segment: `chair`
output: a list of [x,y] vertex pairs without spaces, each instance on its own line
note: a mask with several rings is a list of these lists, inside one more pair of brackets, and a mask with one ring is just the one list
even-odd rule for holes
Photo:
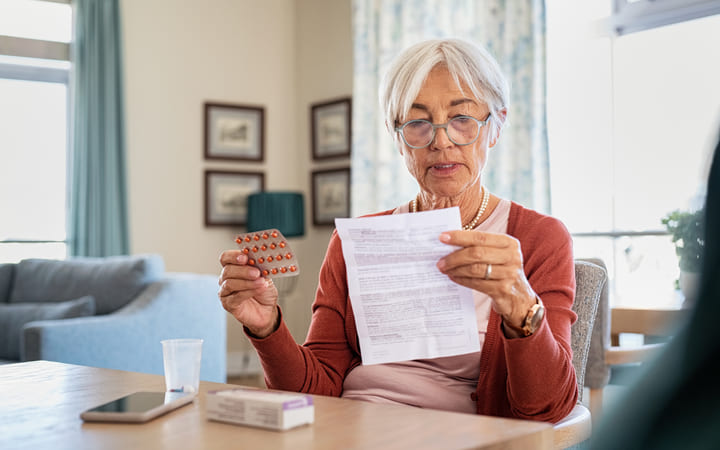
[[632,333],[639,334],[649,337],[670,337],[688,318],[689,309],[649,309],[611,308],[611,329],[610,333],[612,346],[606,350],[605,355],[606,365],[617,365],[643,361],[652,356],[665,344],[662,343],[646,343],[639,347],[625,348],[619,347],[619,334],[624,333]]
[[[602,413],[604,387],[610,382],[611,366],[640,363],[646,361],[662,349],[663,343],[646,343],[640,346],[626,348],[619,346],[619,335],[623,333],[637,333],[648,337],[671,336],[675,327],[683,323],[687,318],[687,310],[667,310],[616,308],[609,308],[609,289],[606,283],[601,293],[587,361],[584,384],[590,391],[589,405],[592,417],[597,421]],[[603,260],[595,258],[581,259],[606,269]]]
[[[655,356],[665,344],[661,342],[649,342],[651,339],[661,337],[665,340],[673,335],[678,326],[682,325],[689,317],[687,309],[648,309],[612,308],[609,313],[610,317],[609,341],[611,345],[606,345],[601,348],[599,357],[593,359],[598,361],[603,366],[600,370],[607,371],[608,375],[604,383],[587,385],[590,389],[590,407],[593,418],[599,418],[602,413],[603,397],[603,391],[609,380],[609,374],[612,366],[642,363]],[[647,341],[642,345],[630,347],[619,347],[619,336],[623,333],[631,333],[644,335]]]
[[[610,368],[605,359],[605,352],[610,346],[610,328],[609,283],[605,283],[601,292],[589,349],[585,373],[584,386],[589,388],[590,399],[589,404],[592,416],[597,420],[602,403],[602,390],[610,381]],[[601,267],[606,270],[605,262],[598,258],[588,258],[581,260]]]
[[563,449],[580,443],[590,438],[592,427],[591,412],[581,403],[583,394],[585,371],[595,319],[601,295],[607,280],[607,274],[604,268],[587,261],[575,260],[576,292],[573,310],[578,316],[577,321],[572,325],[571,345],[573,352],[573,364],[575,369],[578,388],[578,402],[570,414],[554,426],[554,447]]

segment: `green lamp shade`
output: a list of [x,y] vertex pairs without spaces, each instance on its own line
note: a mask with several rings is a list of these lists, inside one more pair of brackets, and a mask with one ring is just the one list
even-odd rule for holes
[[288,192],[261,192],[248,195],[247,231],[251,232],[274,228],[279,230],[285,237],[300,236],[304,235],[304,205],[302,193]]

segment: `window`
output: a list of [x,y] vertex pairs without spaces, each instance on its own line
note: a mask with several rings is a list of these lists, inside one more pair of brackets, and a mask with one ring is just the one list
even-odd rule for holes
[[720,13],[720,3],[716,0],[614,0],[613,7],[613,14],[603,20],[605,29],[619,36],[624,34],[641,31],[710,16]]
[[[674,247],[659,220],[674,209],[696,209],[703,204],[709,160],[718,136],[720,119],[720,51],[715,43],[720,42],[720,15],[697,15],[689,20],[679,12],[666,8],[670,4],[681,4],[670,0],[626,0],[611,1],[593,0],[592,7],[569,0],[549,0],[547,4],[548,56],[548,127],[550,148],[552,213],[565,222],[573,236],[576,257],[601,256],[608,265],[611,284],[611,304],[638,307],[673,307],[682,302],[682,296],[676,292],[674,282],[679,272]],[[663,5],[663,21],[651,20],[641,14],[628,15],[630,8],[650,4]],[[718,6],[719,2],[691,1],[680,5],[699,4]],[[621,29],[605,26],[623,22]]]
[[69,43],[71,39],[72,13],[69,3],[28,0],[4,0],[0,5],[0,103],[0,209],[2,216],[0,223],[0,262],[15,262],[27,257],[64,258],[67,254],[66,211],[66,171],[68,128],[68,111]]

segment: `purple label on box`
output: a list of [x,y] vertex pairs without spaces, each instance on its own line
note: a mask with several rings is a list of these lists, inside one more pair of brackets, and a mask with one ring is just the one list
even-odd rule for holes
[[313,405],[313,398],[309,396],[305,396],[300,398],[294,399],[283,403],[283,410],[288,410],[297,409]]

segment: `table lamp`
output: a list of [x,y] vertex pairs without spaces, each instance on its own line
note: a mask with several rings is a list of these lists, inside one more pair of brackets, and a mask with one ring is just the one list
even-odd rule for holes
[[261,192],[248,195],[247,231],[251,232],[274,228],[279,230],[286,237],[304,236],[304,205],[302,193],[290,192]]
[[[296,237],[304,235],[304,205],[302,193],[290,192],[261,192],[248,195],[247,231],[252,232],[274,228],[279,230],[286,237]],[[295,290],[298,277],[283,277],[276,280],[275,285],[282,296]]]

